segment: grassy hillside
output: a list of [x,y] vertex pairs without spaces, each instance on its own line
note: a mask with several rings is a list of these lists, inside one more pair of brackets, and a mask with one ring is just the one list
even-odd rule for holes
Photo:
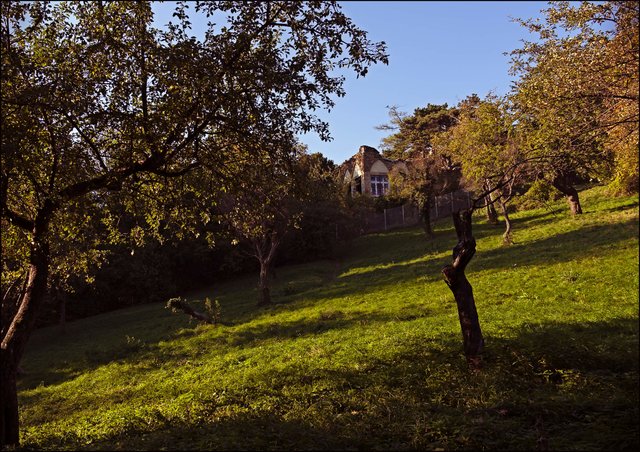
[[181,314],[172,314],[161,304],[140,306],[70,323],[64,336],[54,327],[36,331],[25,359],[20,395],[23,446],[40,449],[207,449],[512,449],[588,450],[637,448],[639,444],[638,341],[638,197],[609,199],[600,186],[581,193],[585,214],[571,219],[564,202],[514,215],[514,246],[501,246],[502,227],[489,226],[479,215],[474,226],[478,250],[466,273],[472,283],[486,344],[484,371],[475,375],[466,369],[455,303],[439,272],[449,261],[456,237],[449,219],[436,224],[436,237],[428,241],[417,227],[360,238],[341,262],[320,262],[277,269],[273,308],[256,310],[255,278],[245,278],[190,295],[191,299],[218,298],[225,326],[197,326]]

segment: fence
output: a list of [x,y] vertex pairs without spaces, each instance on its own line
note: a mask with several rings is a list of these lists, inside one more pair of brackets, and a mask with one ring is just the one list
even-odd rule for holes
[[[365,233],[379,232],[401,227],[406,227],[416,225],[421,221],[417,207],[409,202],[407,204],[397,207],[386,209],[382,212],[377,212],[373,211],[365,216],[363,228]],[[436,197],[433,207],[431,209],[431,221],[450,216],[452,212],[470,207],[471,202],[469,193],[459,189],[458,191]]]

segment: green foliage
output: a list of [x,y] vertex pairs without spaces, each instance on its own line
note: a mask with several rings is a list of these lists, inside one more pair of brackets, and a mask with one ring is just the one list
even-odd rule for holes
[[566,171],[573,171],[585,178],[596,177],[614,182],[617,191],[638,191],[638,81],[639,77],[638,20],[639,7],[637,2],[607,1],[578,3],[560,2],[552,3],[545,11],[544,21],[535,20],[516,20],[538,38],[533,41],[525,41],[523,47],[512,52],[512,74],[520,76],[512,96],[520,114],[520,125],[532,153],[545,158],[544,172],[550,174]]
[[436,136],[434,140],[434,147],[450,154],[454,160],[462,166],[463,181],[469,189],[481,192],[499,185],[519,173],[524,157],[515,138],[515,120],[509,111],[507,101],[490,94],[486,98],[481,100],[474,95],[470,96],[458,104],[459,118],[457,124],[446,132]]
[[[334,106],[332,95],[344,95],[342,69],[352,69],[362,77],[372,63],[387,62],[385,43],[372,42],[333,2],[283,4],[273,9],[265,3],[230,4],[223,2],[200,2],[192,9],[178,3],[171,22],[162,29],[155,28],[150,3],[32,2],[5,2],[2,6],[2,70],[3,114],[1,203],[3,248],[9,249],[1,269],[10,281],[26,270],[32,224],[38,217],[49,230],[47,237],[37,238],[51,246],[54,275],[61,283],[101,261],[92,233],[116,243],[128,239],[139,245],[150,237],[162,240],[162,230],[169,222],[180,239],[187,232],[198,233],[196,225],[209,220],[201,217],[202,205],[225,190],[225,182],[237,176],[233,146],[254,149],[256,141],[273,160],[285,157],[274,151],[295,132],[316,132],[328,138],[327,125],[312,113],[319,108]],[[219,16],[201,40],[193,38],[189,30],[193,16]],[[215,175],[195,190],[181,179],[200,165],[213,170]],[[124,212],[135,216],[137,222],[125,231],[119,229]],[[13,233],[16,226],[25,233]]]
[[525,210],[537,208],[548,207],[554,201],[560,198],[561,194],[544,179],[535,180],[524,194],[516,198],[515,204],[519,210]]
[[377,129],[395,131],[390,136],[383,138],[381,145],[384,155],[389,158],[407,160],[426,155],[432,151],[432,140],[438,133],[448,130],[456,124],[458,112],[455,108],[450,108],[446,103],[441,105],[428,104],[423,108],[416,108],[411,116],[399,111],[396,106],[389,108],[390,123],[376,127]]
[[388,209],[400,206],[408,201],[404,198],[393,194],[388,196],[381,196],[374,198],[374,204],[376,211],[381,212]]
[[394,179],[392,184],[394,197],[412,199],[419,207],[433,200],[435,196],[451,192],[458,188],[459,176],[459,168],[451,159],[451,153],[434,145],[437,136],[447,132],[458,123],[459,110],[455,108],[449,108],[447,104],[438,105],[428,104],[425,108],[415,108],[413,115],[408,115],[398,111],[396,107],[390,108],[389,114],[391,118],[390,123],[377,127],[381,130],[389,130],[395,132],[382,140],[381,145],[385,157],[406,160],[408,173],[396,172],[389,175]]
[[206,297],[204,302],[207,313],[212,320],[213,325],[221,323],[222,312],[222,308],[217,298],[212,301],[209,297]]
[[569,217],[560,202],[551,202],[549,208],[518,212],[512,216],[521,231],[514,246],[504,249],[500,232],[480,219],[473,224],[478,250],[466,273],[474,289],[486,346],[483,372],[469,373],[463,357],[456,305],[439,272],[450,259],[455,233],[448,219],[436,223],[434,240],[427,241],[417,227],[361,237],[341,262],[323,261],[279,268],[273,288],[283,295],[270,309],[255,311],[252,275],[187,296],[195,308],[204,309],[202,300],[214,293],[230,324],[193,326],[185,316],[173,316],[159,304],[139,306],[70,323],[62,337],[54,327],[36,331],[23,366],[26,373],[20,381],[24,447],[41,450],[95,450],[228,449],[277,450],[415,449],[532,450],[543,445],[551,450],[637,449],[638,441],[638,197],[609,198],[603,186],[580,193],[588,206],[581,217]]

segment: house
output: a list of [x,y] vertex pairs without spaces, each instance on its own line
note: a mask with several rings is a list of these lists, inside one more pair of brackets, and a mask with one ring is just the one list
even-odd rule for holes
[[388,193],[390,189],[390,185],[389,174],[394,171],[408,173],[407,167],[405,162],[401,160],[394,160],[383,157],[375,148],[366,145],[362,145],[359,149],[358,153],[343,163],[340,167],[340,171],[344,184],[348,187],[348,191],[353,197],[357,194],[369,195],[375,197],[382,196]]

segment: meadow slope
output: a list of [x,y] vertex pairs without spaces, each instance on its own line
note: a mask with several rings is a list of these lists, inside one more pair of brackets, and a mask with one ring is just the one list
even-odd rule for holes
[[434,238],[428,241],[418,227],[360,237],[339,261],[323,261],[278,268],[273,291],[275,306],[257,310],[256,276],[244,277],[187,296],[194,301],[208,296],[221,302],[223,325],[199,325],[159,304],[144,305],[69,323],[64,335],[55,326],[35,332],[24,360],[20,395],[23,446],[30,449],[97,450],[267,450],[530,449],[575,450],[635,449],[639,446],[638,333],[638,197],[608,198],[602,186],[581,192],[584,214],[573,219],[562,200],[545,208],[514,214],[514,245],[501,246],[502,227],[487,225],[480,215],[473,221],[478,250],[468,269],[486,342],[483,372],[475,375],[466,369],[455,302],[439,272],[450,260],[456,237],[449,219],[438,221]]

